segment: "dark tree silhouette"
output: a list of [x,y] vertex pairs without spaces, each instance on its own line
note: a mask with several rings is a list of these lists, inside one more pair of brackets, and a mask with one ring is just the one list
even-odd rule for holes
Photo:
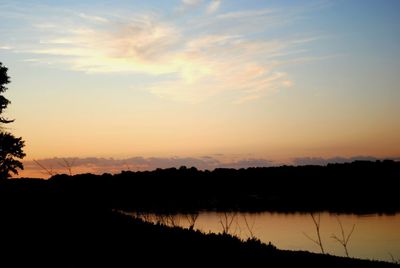
[[6,88],[8,87],[4,86],[10,82],[9,78],[7,74],[7,68],[3,66],[1,62],[0,61],[0,124],[3,124],[12,122],[12,120],[8,120],[5,118],[1,116],[1,115],[3,112],[7,107],[10,102],[9,100],[5,98],[2,94],[8,89]]
[[5,131],[4,125],[12,122],[15,120],[10,120],[2,116],[4,111],[10,103],[10,101],[2,95],[7,89],[5,85],[9,83],[10,79],[7,73],[8,69],[0,63],[0,179],[11,177],[11,173],[18,174],[18,168],[23,170],[23,164],[17,159],[22,159],[25,155],[22,149],[24,146],[24,141],[20,138],[16,138],[11,134]]

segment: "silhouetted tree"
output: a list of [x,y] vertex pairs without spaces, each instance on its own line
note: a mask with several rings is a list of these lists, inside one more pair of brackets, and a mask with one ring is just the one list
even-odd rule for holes
[[2,114],[7,107],[10,101],[2,95],[7,89],[5,85],[9,83],[10,79],[7,73],[8,69],[0,63],[0,179],[11,177],[11,173],[18,174],[18,168],[23,170],[23,165],[18,159],[22,159],[25,155],[22,149],[24,146],[24,141],[20,138],[16,138],[11,134],[4,131],[4,125],[12,122],[15,120],[10,120],[2,116]]

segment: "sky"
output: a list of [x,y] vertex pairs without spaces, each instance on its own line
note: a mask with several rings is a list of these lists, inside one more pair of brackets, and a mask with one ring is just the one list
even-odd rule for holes
[[272,0],[196,0],[156,1],[114,0],[78,1],[0,0],[0,62],[7,66],[12,82],[6,95],[12,102],[6,114],[17,121],[8,127],[10,132],[23,137],[26,143],[26,172],[34,166],[32,160],[43,161],[67,159],[85,163],[91,158],[90,167],[99,168],[106,162],[119,163],[114,169],[123,168],[126,159],[134,169],[191,164],[207,168],[226,165],[236,167],[285,163],[302,163],[309,160],[352,159],[356,157],[395,158],[400,156],[400,21],[398,17],[400,1],[394,0],[316,0],[306,1]]

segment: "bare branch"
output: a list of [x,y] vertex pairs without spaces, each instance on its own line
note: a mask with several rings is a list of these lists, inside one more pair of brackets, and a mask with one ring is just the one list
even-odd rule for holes
[[348,235],[346,239],[346,244],[347,244],[355,228],[355,224],[353,224],[352,228]]
[[160,214],[158,215],[156,215],[156,221],[155,219],[156,223],[157,223],[161,225],[168,225],[168,220],[166,216],[167,215]]
[[398,259],[396,260],[393,255],[389,252],[387,253],[390,255],[391,259],[394,264],[400,264],[400,259]]
[[222,232],[223,234],[227,234],[229,233],[233,222],[236,216],[236,213],[231,213],[230,215],[226,212],[223,213],[223,219],[220,215],[220,221],[219,221],[221,225],[223,230]]
[[71,176],[73,175],[72,170],[73,165],[75,161],[75,159],[72,160],[72,162],[68,161],[67,159],[63,158],[61,163],[59,162],[58,164],[62,167],[67,169],[69,175]]
[[46,174],[50,176],[51,177],[57,174],[58,173],[54,172],[52,168],[49,169],[47,168],[38,161],[34,159],[33,162],[41,168],[44,172],[41,173]]
[[313,213],[310,214],[316,229],[317,239],[314,239],[309,236],[303,232],[303,233],[306,237],[312,241],[320,247],[322,253],[325,254],[325,253],[322,242],[320,234],[320,213],[318,213],[318,218],[315,217]]
[[318,240],[316,240],[311,237],[304,232],[302,233],[310,240],[316,244],[319,245],[319,244]]
[[351,230],[347,236],[348,237],[346,237],[344,229],[342,224],[338,216],[337,219],[337,220],[341,230],[341,238],[339,238],[334,234],[330,237],[340,243],[343,247],[345,251],[346,256],[349,257],[348,249],[347,246],[351,236],[355,228],[355,224],[353,224],[353,226]]
[[194,213],[190,214],[186,214],[185,216],[189,224],[189,229],[192,230],[193,230],[196,222],[199,216],[199,213]]
[[172,227],[178,227],[180,224],[180,220],[179,215],[168,214],[167,216],[166,214],[166,225],[168,225]]
[[244,220],[247,230],[248,231],[250,235],[249,237],[251,238],[255,238],[255,236],[253,232],[254,227],[255,223],[255,219],[253,219],[253,221],[251,225],[248,224],[250,223],[248,223],[246,215],[243,215]]

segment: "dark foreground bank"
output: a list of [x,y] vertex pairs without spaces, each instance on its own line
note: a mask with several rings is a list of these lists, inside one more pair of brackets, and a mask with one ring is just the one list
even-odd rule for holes
[[297,252],[278,250],[274,246],[263,244],[256,240],[242,241],[232,236],[219,234],[205,234],[187,229],[167,227],[144,222],[116,212],[99,209],[100,210],[55,203],[37,205],[33,199],[24,203],[0,204],[1,221],[0,225],[2,232],[1,238],[0,267],[190,267],[195,266],[216,267],[353,267],[375,268],[382,267],[400,267],[389,263],[354,259],[302,252]]

